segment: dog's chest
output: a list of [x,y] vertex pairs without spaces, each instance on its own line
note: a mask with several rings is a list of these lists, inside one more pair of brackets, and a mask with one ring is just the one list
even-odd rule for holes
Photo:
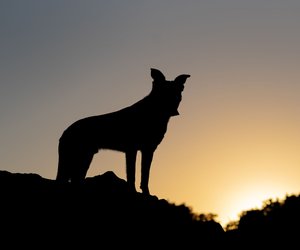
[[139,126],[137,126],[135,131],[131,131],[134,135],[136,133],[137,138],[135,139],[140,140],[143,142],[150,142],[154,144],[158,144],[162,141],[167,130],[168,122],[169,119],[145,119],[144,121],[140,121]]

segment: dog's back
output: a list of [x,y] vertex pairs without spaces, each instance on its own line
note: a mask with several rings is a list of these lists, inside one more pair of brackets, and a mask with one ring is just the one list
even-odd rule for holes
[[[181,94],[184,88],[184,84],[189,75],[180,75],[173,81],[166,81],[164,75],[159,71],[155,69],[151,69],[151,75],[153,79],[153,87],[149,95],[136,103],[130,106],[114,112],[97,116],[88,117],[77,121],[66,129],[60,139],[59,148],[59,166],[57,179],[61,179],[84,178],[93,156],[100,149],[107,149],[116,150],[124,152],[150,151],[153,153],[164,137],[170,117],[174,116],[179,114],[177,109],[181,101]],[[76,171],[71,169],[77,169]]]

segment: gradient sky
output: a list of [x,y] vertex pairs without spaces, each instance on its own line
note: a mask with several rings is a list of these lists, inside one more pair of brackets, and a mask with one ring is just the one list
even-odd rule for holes
[[[150,180],[150,193],[177,204],[187,204],[195,213],[214,213],[218,215],[216,219],[224,225],[231,220],[237,219],[238,212],[261,205],[267,198],[282,198],[287,194],[298,194],[300,190],[300,34],[300,1],[294,0],[205,0],[177,0],[101,1],[29,0],[25,1],[3,0],[0,4],[0,53],[1,57],[0,78],[0,169],[12,172],[36,173],[46,178],[54,179],[56,175],[58,156],[57,152],[58,140],[64,129],[74,121],[87,116],[111,112],[130,105],[147,95],[152,87],[150,67],[160,69],[170,81],[180,74],[189,74],[179,111],[182,115],[171,118],[165,138],[156,151],[152,165]],[[104,151],[95,156],[87,176],[93,176],[112,170],[121,178],[125,179],[125,159],[123,153]],[[137,166],[137,188],[140,180],[139,156]]]

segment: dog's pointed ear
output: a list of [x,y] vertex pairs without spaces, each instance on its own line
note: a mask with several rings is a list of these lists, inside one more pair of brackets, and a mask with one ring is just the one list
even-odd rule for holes
[[174,81],[176,84],[182,84],[183,85],[186,81],[188,77],[189,79],[190,75],[184,74],[177,76]]
[[151,76],[155,82],[163,82],[165,81],[165,77],[162,72],[157,69],[151,68]]

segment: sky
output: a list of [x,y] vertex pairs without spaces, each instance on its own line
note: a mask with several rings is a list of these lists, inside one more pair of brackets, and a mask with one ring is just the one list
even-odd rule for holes
[[[300,2],[295,0],[183,0],[124,1],[32,0],[1,0],[0,5],[0,117],[0,169],[16,173],[36,173],[45,178],[55,179],[58,159],[58,140],[65,128],[75,121],[84,117],[112,112],[130,105],[148,95],[152,87],[150,68],[158,68],[170,80],[181,74],[191,74],[185,85],[179,110],[180,116],[171,117],[165,138],[156,150],[152,164],[149,186],[151,194],[176,204],[186,204],[196,213],[213,213],[217,215],[216,220],[223,225],[238,218],[239,213],[250,208],[260,207],[267,198],[282,198],[290,194],[298,194],[300,190],[300,72],[299,68],[300,60]],[[112,151],[101,151],[95,155],[87,176],[91,177],[113,170],[120,178],[125,179],[125,154]],[[140,155],[138,155],[136,185],[138,190],[140,178]]]

